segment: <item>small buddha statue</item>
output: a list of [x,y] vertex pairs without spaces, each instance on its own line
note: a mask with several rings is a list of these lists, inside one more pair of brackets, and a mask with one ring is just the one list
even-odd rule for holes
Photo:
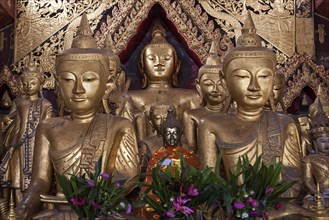
[[227,112],[230,106],[231,99],[226,87],[226,83],[223,78],[221,58],[218,55],[215,42],[213,42],[210,49],[209,56],[206,61],[206,64],[199,69],[198,76],[196,80],[196,88],[203,102],[201,107],[195,109],[191,109],[184,112],[183,119],[184,133],[187,139],[189,147],[193,149],[194,153],[197,153],[197,135],[198,125],[202,117],[213,114],[223,112]]
[[329,100],[327,100],[325,93],[324,89],[323,89],[320,84],[318,87],[317,96],[313,103],[311,104],[309,108],[309,114],[311,122],[312,120],[315,116],[318,110],[318,103],[320,99],[321,101],[321,102],[323,110],[326,114],[327,115],[329,115]]
[[[255,27],[249,11],[246,20],[242,29],[242,34],[238,39],[236,47],[228,51],[224,58],[223,65],[223,70],[229,92],[237,106],[236,113],[228,114],[217,114],[206,116],[202,118],[199,125],[198,142],[198,154],[200,161],[202,167],[215,167],[218,154],[222,154],[223,170],[224,177],[229,179],[229,171],[235,171],[239,159],[242,155],[246,155],[253,164],[258,156],[263,155],[263,163],[269,164],[275,161],[281,161],[283,164],[283,171],[280,178],[284,181],[296,180],[300,182],[302,177],[301,166],[302,168],[300,141],[297,126],[294,120],[288,115],[271,111],[265,111],[264,107],[273,92],[273,84],[276,65],[276,55],[270,50],[261,46],[261,39],[256,33]],[[299,184],[295,184],[294,188],[289,189],[288,195],[295,196],[299,193]]]
[[36,131],[38,124],[44,120],[52,117],[53,115],[52,105],[48,100],[42,97],[42,87],[44,80],[44,75],[36,65],[33,57],[31,54],[25,65],[24,71],[20,76],[20,80],[22,83],[22,88],[25,95],[21,98],[16,98],[13,102],[9,115],[9,116],[12,121],[6,132],[4,139],[4,147],[8,150],[1,162],[0,167],[0,180],[2,184],[7,185],[6,183],[10,182],[11,187],[15,189],[16,194],[15,197],[18,202],[21,201],[23,193],[28,189],[31,180]]
[[[180,167],[180,155],[183,155],[186,163],[198,169],[199,167],[199,162],[197,157],[192,151],[187,149],[181,145],[181,138],[183,134],[183,128],[180,122],[176,118],[174,109],[170,108],[167,112],[167,115],[161,126],[161,134],[163,142],[162,147],[155,151],[152,156],[148,163],[146,173],[146,177],[144,181],[147,185],[152,183],[152,169],[156,167],[162,161],[161,168],[165,169],[169,165]],[[137,212],[139,212],[138,214],[143,217],[147,217],[149,219],[157,219],[153,213],[148,211],[144,208]],[[144,186],[141,189],[142,194],[146,190]],[[153,196],[154,200],[157,201],[157,197]]]
[[140,71],[142,76],[143,88],[142,90],[133,90],[129,91],[133,101],[133,106],[135,114],[136,130],[139,141],[141,140],[149,135],[153,134],[151,126],[148,125],[147,120],[149,113],[149,109],[152,104],[156,102],[159,91],[166,94],[166,99],[172,103],[175,107],[178,120],[182,120],[183,112],[186,110],[199,107],[200,99],[198,93],[194,90],[177,88],[178,85],[177,78],[180,66],[180,62],[175,49],[166,39],[166,33],[163,27],[158,22],[153,26],[152,38],[151,42],[143,48],[140,58]]
[[[69,208],[58,184],[53,189],[57,195],[50,195],[54,181],[54,172],[69,176],[70,174],[81,175],[87,170],[93,170],[97,161],[102,157],[102,168],[101,172],[112,173],[115,180],[128,179],[139,174],[140,167],[135,133],[132,123],[127,119],[106,114],[96,113],[102,100],[103,95],[110,83],[109,54],[104,50],[98,49],[87,19],[87,15],[83,13],[77,35],[72,42],[72,48],[65,50],[56,57],[56,82],[60,93],[65,105],[70,111],[70,115],[63,117],[57,117],[48,119],[39,124],[37,131],[32,178],[30,186],[23,199],[16,209],[23,219],[31,219],[33,215],[35,219],[77,219],[77,215]],[[41,206],[41,198],[45,202],[56,206],[51,210],[45,210],[38,214],[34,215]]]
[[113,51],[112,46],[112,40],[109,34],[106,39],[104,49],[109,53],[110,67],[110,75],[112,76],[110,85],[109,85],[107,90],[106,90],[102,100],[104,109],[106,113],[115,115],[127,118],[131,121],[133,121],[132,104],[132,100],[130,96],[127,91],[130,85],[130,80],[126,80],[126,74],[121,64],[120,59]]
[[321,100],[318,100],[318,110],[316,114],[311,123],[309,132],[310,132],[311,137],[315,153],[309,155],[303,158],[303,179],[306,186],[312,195],[314,195],[317,193],[317,189],[316,185],[319,184],[320,190],[323,193],[325,193],[327,198],[329,198],[329,135],[329,118],[322,109]]
[[152,105],[151,105],[148,119],[150,124],[151,124],[152,128],[156,134],[154,135],[149,136],[143,139],[140,143],[140,152],[145,160],[146,164],[155,152],[162,146],[163,146],[163,139],[161,129],[161,127],[163,123],[167,116],[168,111],[170,108],[173,109],[173,107],[170,103],[164,102],[157,102]]
[[285,87],[285,76],[283,72],[279,71],[277,71],[274,78],[273,89],[274,106],[276,109],[274,110],[278,110],[278,103],[280,106],[280,110],[283,110],[281,111],[286,112],[286,108],[283,101],[283,94]]

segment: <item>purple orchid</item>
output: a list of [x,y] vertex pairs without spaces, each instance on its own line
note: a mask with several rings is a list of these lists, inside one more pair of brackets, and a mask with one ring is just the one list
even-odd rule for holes
[[183,205],[192,199],[188,198],[182,198],[182,196],[177,196],[173,203],[172,204],[173,209],[176,211],[182,212],[187,216],[194,212],[192,209],[186,206]]
[[71,201],[74,205],[81,206],[85,204],[86,203],[86,199],[83,197],[73,197],[71,200]]
[[193,183],[188,189],[187,195],[188,194],[190,196],[197,196],[199,193],[198,189],[195,187],[194,187]]
[[100,207],[100,205],[95,201],[92,202],[92,207],[94,211],[97,211]]
[[110,175],[107,173],[102,173],[100,176],[105,179],[109,179]]
[[245,206],[246,205],[242,202],[234,202],[234,208],[237,209],[243,209]]
[[87,184],[91,187],[94,187],[95,185],[94,181],[90,180],[87,180]]

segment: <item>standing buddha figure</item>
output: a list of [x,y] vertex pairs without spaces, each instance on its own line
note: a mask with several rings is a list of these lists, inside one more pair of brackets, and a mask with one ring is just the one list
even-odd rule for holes
[[231,99],[226,87],[226,84],[223,78],[221,58],[218,55],[216,49],[215,42],[213,42],[210,49],[209,56],[206,61],[206,64],[199,69],[198,76],[196,80],[196,88],[200,96],[203,100],[202,107],[185,111],[183,115],[183,121],[184,133],[187,139],[189,147],[193,149],[194,153],[197,153],[197,135],[198,125],[202,117],[213,114],[223,112],[227,112],[230,105]]
[[311,123],[310,129],[309,131],[311,136],[314,149],[315,153],[309,155],[303,158],[303,179],[306,186],[311,193],[313,195],[317,193],[317,186],[316,188],[317,182],[320,187],[320,191],[328,196],[329,192],[329,118],[325,113],[322,108],[321,99],[318,102],[318,110]]
[[42,97],[42,87],[44,80],[44,76],[40,69],[36,65],[35,61],[31,55],[27,61],[25,67],[24,72],[20,75],[20,79],[24,95],[22,98],[16,98],[13,103],[9,115],[12,120],[11,125],[7,128],[9,129],[4,138],[4,143],[5,147],[8,151],[1,162],[0,167],[1,183],[10,182],[10,187],[16,189],[16,201],[21,201],[23,194],[28,188],[30,184],[32,173],[33,158],[35,145],[35,137],[38,124],[44,120],[53,116],[52,104],[46,99]]
[[[238,39],[236,47],[228,51],[224,58],[223,65],[224,75],[230,95],[237,105],[236,113],[232,114],[222,114],[210,115],[202,118],[199,126],[198,143],[198,154],[202,167],[215,167],[217,156],[221,153],[225,178],[229,178],[229,171],[234,171],[238,163],[239,157],[246,155],[253,164],[258,156],[263,155],[263,162],[267,164],[280,161],[283,163],[283,171],[281,177],[284,181],[296,180],[301,182],[302,172],[301,153],[298,130],[294,121],[289,115],[276,113],[272,111],[265,111],[264,106],[269,99],[273,91],[273,84],[276,65],[276,55],[270,50],[261,46],[261,39],[256,33],[255,27],[249,12],[248,11],[246,20],[242,29],[242,34]],[[299,192],[299,185],[297,184],[289,190],[289,194],[296,196]]]
[[[23,219],[31,219],[41,205],[41,197],[43,202],[52,203],[56,207],[51,210],[45,210],[41,213],[36,215],[33,219],[77,219],[77,215],[65,204],[66,201],[59,185],[56,183],[56,188],[52,190],[55,172],[61,175],[81,175],[87,170],[93,170],[97,161],[102,157],[102,168],[101,172],[112,173],[115,180],[128,179],[137,175],[140,169],[136,139],[132,123],[127,119],[107,114],[99,114],[97,111],[105,91],[110,82],[109,57],[107,52],[96,47],[96,42],[92,35],[86,14],[83,14],[78,32],[72,43],[72,48],[64,51],[56,57],[56,82],[65,105],[70,111],[70,115],[63,117],[57,117],[48,119],[39,124],[36,136],[36,140],[32,178],[30,186],[23,199],[16,209]],[[48,195],[51,191],[55,191],[56,195]]]
[[199,106],[200,100],[198,93],[194,90],[176,88],[178,84],[177,78],[180,67],[180,63],[175,49],[166,39],[166,33],[163,27],[159,23],[155,23],[153,28],[152,39],[150,43],[144,47],[141,54],[140,61],[140,71],[142,75],[143,90],[133,90],[129,92],[133,101],[133,106],[135,113],[135,118],[139,140],[141,140],[148,135],[153,134],[151,126],[148,125],[147,120],[149,113],[149,109],[152,104],[155,103],[159,92],[166,94],[166,100],[172,103],[175,107],[178,119],[181,120],[184,111],[190,109],[195,108]]

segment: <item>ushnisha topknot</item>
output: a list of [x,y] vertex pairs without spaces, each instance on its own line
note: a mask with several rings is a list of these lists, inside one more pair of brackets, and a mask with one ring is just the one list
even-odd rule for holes
[[274,67],[275,67],[277,62],[275,53],[271,50],[262,46],[260,36],[256,33],[256,29],[250,13],[248,10],[246,19],[241,32],[242,33],[239,37],[237,41],[237,46],[229,50],[224,57],[223,62],[223,69],[225,74],[227,74],[226,68],[229,62],[234,59],[247,57],[250,58],[267,58],[273,61]]
[[27,60],[25,64],[24,70],[22,74],[20,75],[21,79],[23,77],[35,77],[41,82],[39,83],[43,83],[45,79],[44,76],[44,75],[40,68],[37,67],[36,63],[32,54],[31,53]]
[[206,63],[202,66],[200,68],[198,74],[199,81],[204,73],[209,73],[220,74],[221,77],[222,75],[222,71],[221,71],[223,67],[221,60],[221,59],[218,54],[217,43],[214,41],[213,40],[210,48],[209,55],[206,60]]
[[106,73],[109,73],[109,61],[108,52],[97,48],[96,40],[93,38],[92,33],[86,13],[83,13],[81,19],[80,25],[78,29],[77,34],[73,40],[71,48],[64,51],[57,56],[56,61],[56,68],[63,61],[96,61],[100,63],[103,67]]

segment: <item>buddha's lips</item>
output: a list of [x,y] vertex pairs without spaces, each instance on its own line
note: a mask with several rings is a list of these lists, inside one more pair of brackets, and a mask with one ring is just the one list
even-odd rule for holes
[[220,96],[220,94],[218,93],[212,93],[209,95],[216,98]]
[[245,96],[251,99],[257,99],[263,96],[260,94],[249,94]]
[[81,97],[77,98],[79,97],[75,97],[70,99],[75,102],[82,102],[86,100],[86,97]]
[[156,67],[155,66],[154,71],[163,71],[166,70],[162,67]]

